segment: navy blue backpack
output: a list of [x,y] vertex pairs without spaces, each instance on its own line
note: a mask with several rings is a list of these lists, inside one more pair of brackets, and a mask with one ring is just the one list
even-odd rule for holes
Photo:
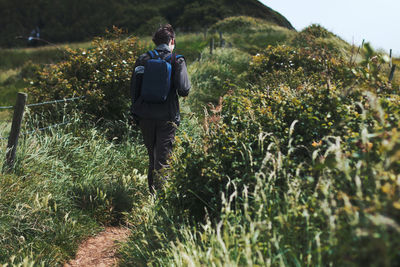
[[[145,102],[152,103],[160,104],[166,101],[171,89],[171,83],[173,70],[173,66],[176,59],[183,57],[184,56],[172,54],[164,59],[162,59],[157,51],[153,50],[148,52],[151,58],[146,62],[141,91],[141,94]],[[174,62],[170,63],[173,58]]]

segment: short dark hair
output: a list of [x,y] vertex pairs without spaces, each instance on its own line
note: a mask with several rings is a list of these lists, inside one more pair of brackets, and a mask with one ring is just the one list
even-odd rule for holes
[[163,44],[170,44],[168,43],[172,40],[170,39],[175,39],[175,33],[171,25],[170,24],[166,24],[166,25],[161,26],[155,33],[152,40],[157,46]]

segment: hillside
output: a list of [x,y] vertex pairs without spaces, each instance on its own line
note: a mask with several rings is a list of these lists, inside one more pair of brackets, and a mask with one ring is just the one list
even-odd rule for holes
[[[201,31],[223,18],[239,15],[248,15],[264,19],[286,28],[293,29],[289,21],[277,12],[265,6],[256,0],[189,0],[176,0],[170,1],[152,0],[144,2],[139,0],[116,0],[112,1],[100,0],[80,0],[58,1],[40,0],[36,1],[22,0],[15,1],[11,0],[0,0],[0,25],[4,25],[0,30],[0,47],[22,45],[26,45],[26,39],[34,28],[39,27],[40,37],[51,42],[73,42],[86,40],[103,33],[105,29],[114,25],[126,29],[131,33],[149,35],[160,23],[169,22],[182,31]],[[17,35],[25,38],[16,39]]]
[[[129,38],[115,35],[115,39],[97,38],[89,47],[66,50],[62,61],[40,66],[23,66],[20,75],[9,70],[3,81],[19,80],[29,68],[28,91],[30,104],[73,96],[86,96],[77,102],[56,103],[28,108],[25,118],[15,166],[0,176],[0,263],[9,266],[59,266],[74,258],[79,243],[108,226],[122,225],[129,228],[130,237],[119,250],[119,266],[394,266],[400,261],[400,116],[399,75],[390,83],[388,56],[376,51],[367,43],[358,48],[353,47],[319,25],[312,25],[297,33],[261,20],[247,17],[235,17],[223,20],[210,27],[210,34],[194,33],[178,35],[179,52],[188,58],[188,70],[192,83],[190,95],[181,101],[182,122],[178,129],[166,189],[154,198],[147,191],[147,156],[138,127],[130,125],[126,116],[129,106],[128,90],[132,68],[137,56],[147,49],[146,38]],[[9,129],[7,118],[0,117],[0,136],[6,136]],[[220,47],[215,29],[224,31],[223,37],[230,45]],[[61,122],[67,124],[40,132],[36,129]],[[215,39],[216,47],[211,56],[208,45],[211,38]],[[5,152],[7,141],[0,138],[0,150]],[[0,156],[0,169],[5,159],[3,152]],[[11,61],[7,66],[19,66]],[[15,53],[25,52],[16,48]]]

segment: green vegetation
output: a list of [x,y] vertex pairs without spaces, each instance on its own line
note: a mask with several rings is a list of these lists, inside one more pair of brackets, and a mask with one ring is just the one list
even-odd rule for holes
[[240,76],[246,69],[250,60],[250,55],[237,49],[218,49],[211,55],[208,53],[204,53],[201,60],[192,63],[189,67],[191,81],[197,90],[193,90],[188,99],[191,109],[199,115],[203,113],[204,104],[210,103],[217,106],[220,97],[227,93],[231,85],[230,84],[235,81],[245,83],[245,77],[242,77],[243,81],[240,81]]
[[[132,68],[138,55],[144,52],[144,47],[138,42],[136,38],[132,38],[125,41],[109,41],[98,37],[93,44],[95,47],[89,50],[83,49],[71,50],[67,50],[66,60],[60,63],[46,67],[39,71],[31,83],[29,90],[30,95],[35,103],[39,102],[74,97],[85,96],[86,100],[84,105],[79,107],[80,111],[86,115],[86,119],[97,121],[100,119],[111,120],[117,120],[122,118],[129,110],[129,83],[132,73]],[[49,116],[42,119],[45,122],[51,122],[60,119],[54,116],[54,112],[48,112]]]
[[[142,158],[146,155],[139,141],[135,141],[135,137],[128,136],[118,144],[106,140],[103,133],[92,127],[87,127],[87,122],[81,121],[76,117],[74,123],[66,128],[44,133],[34,134],[20,140],[17,162],[13,173],[0,175],[0,236],[0,263],[18,264],[27,261],[35,262],[35,266],[42,264],[46,266],[54,266],[73,256],[80,240],[101,230],[102,226],[122,222],[125,216],[125,212],[129,212],[141,203],[144,182]],[[5,151],[6,141],[0,141],[1,151]],[[0,169],[4,160],[3,152],[0,159]]]
[[17,92],[25,91],[25,88],[29,86],[28,80],[32,79],[36,70],[38,69],[38,65],[43,65],[54,64],[66,59],[66,51],[69,47],[70,49],[83,48],[90,48],[90,43],[78,43],[76,44],[71,44],[59,46],[50,46],[37,48],[13,49],[0,49],[0,58],[2,59],[0,63],[0,106],[7,105],[14,105],[15,103]]
[[233,46],[247,52],[254,54],[269,45],[274,45],[286,43],[296,35],[296,32],[281,27],[273,23],[270,23],[264,20],[245,16],[240,16],[238,17],[232,17],[223,20],[210,27],[209,32],[213,33],[222,32],[227,46]]
[[[389,84],[387,55],[375,51],[367,44],[356,50],[319,25],[312,25],[298,34],[262,21],[246,17],[225,19],[213,26],[207,36],[191,34],[178,37],[178,50],[189,59],[189,69],[193,87],[191,95],[182,104],[182,123],[178,131],[167,188],[154,199],[148,197],[145,180],[147,159],[138,129],[127,127],[124,113],[129,105],[127,86],[134,59],[149,46],[135,39],[97,38],[90,49],[69,50],[64,62],[36,69],[33,73],[32,99],[39,101],[85,94],[84,105],[65,106],[63,111],[69,113],[78,110],[65,129],[29,136],[22,141],[14,171],[0,178],[0,236],[0,263],[20,263],[24,260],[46,265],[61,264],[73,254],[79,241],[100,229],[102,225],[123,223],[131,227],[132,235],[120,251],[121,266],[285,266],[394,266],[400,259],[400,172],[399,139],[400,99],[397,80]],[[224,39],[233,46],[219,47],[210,56],[207,45],[219,28],[224,30]],[[46,115],[57,110],[53,108],[31,110],[29,114],[46,122],[52,122],[53,117]],[[262,40],[249,42],[265,32]],[[17,74],[11,69],[7,77]],[[246,32],[240,40],[240,31]]]
[[[207,81],[222,79],[215,91],[228,92],[218,104],[211,107],[199,134],[192,134],[193,129],[183,128],[173,160],[170,184],[152,210],[146,210],[149,218],[136,230],[122,252],[122,267],[140,263],[144,266],[244,266],[248,265],[265,266],[287,265],[326,266],[357,266],[367,264],[371,266],[390,266],[399,261],[399,174],[398,140],[400,108],[397,86],[388,84],[386,71],[375,71],[384,57],[365,46],[360,52],[360,65],[350,61],[342,51],[324,45],[333,35],[318,35],[314,30],[325,30],[314,25],[304,31],[301,37],[307,37],[309,46],[270,46],[259,53],[239,75],[225,86],[225,73],[232,68],[219,60],[221,54],[231,54],[232,62],[236,62],[229,49],[210,57],[210,80],[195,78],[204,72],[196,64],[192,65],[194,90],[192,96],[210,95]],[[376,258],[375,251],[380,251],[382,256]]]

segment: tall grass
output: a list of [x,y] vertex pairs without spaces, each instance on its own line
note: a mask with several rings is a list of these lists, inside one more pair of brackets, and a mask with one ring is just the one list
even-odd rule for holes
[[[0,263],[18,264],[28,260],[48,266],[59,265],[73,256],[81,240],[101,230],[104,225],[124,223],[126,217],[124,214],[141,205],[141,199],[146,190],[144,178],[140,173],[145,168],[142,159],[145,155],[143,147],[135,137],[131,136],[117,143],[106,139],[99,129],[89,127],[82,121],[76,118],[74,123],[66,128],[55,129],[46,133],[39,133],[21,137],[18,148],[16,164],[11,173],[2,173],[0,180]],[[0,159],[0,168],[3,166],[6,142],[0,141],[1,152]]]
[[82,42],[80,43],[64,44],[45,46],[34,48],[27,48],[5,49],[0,49],[0,58],[2,59],[0,65],[0,70],[16,69],[22,67],[26,62],[30,61],[36,64],[49,64],[58,62],[63,59],[65,49],[68,47],[72,49],[83,48],[91,48],[91,42]]
[[1,49],[0,50],[0,106],[5,105],[11,105],[15,104],[17,92],[24,92],[29,85],[27,80],[31,79],[35,68],[42,64],[51,64],[59,62],[65,59],[65,51],[67,47],[72,49],[83,48],[91,48],[91,42],[84,42],[86,43],[63,44],[55,46],[46,46],[34,48]]
[[210,103],[217,106],[220,97],[227,93],[228,90],[231,89],[232,85],[241,85],[245,83],[243,75],[246,71],[250,60],[250,55],[234,48],[229,48],[221,49],[219,48],[214,51],[213,55],[209,54],[207,50],[203,50],[201,59],[191,64],[188,69],[192,84],[192,88],[188,100],[193,111],[194,111],[198,114],[203,114],[203,108],[205,103]]
[[208,31],[212,33],[217,32],[222,32],[227,45],[231,45],[243,51],[251,54],[255,54],[260,50],[270,45],[275,45],[287,43],[296,35],[296,32],[276,25],[264,20],[243,16],[236,17],[230,17],[219,22],[212,26]]
[[[285,64],[291,55],[298,55],[297,48],[282,46],[268,49],[273,51],[261,60],[259,54],[246,66],[246,60],[238,59],[235,49],[217,50],[214,56],[207,56],[190,66],[193,83],[193,93],[189,102],[194,111],[211,101],[214,105],[194,135],[191,129],[184,128],[173,157],[170,184],[158,199],[143,211],[146,215],[121,252],[123,266],[377,266],[391,266],[400,261],[399,186],[399,98],[396,91],[392,91],[382,68],[372,76],[369,71],[377,64],[362,54],[362,59],[368,61],[368,66],[348,65],[345,45],[340,46],[340,40],[320,27],[313,26],[306,29],[298,39],[290,40],[292,44],[305,39],[309,42],[299,46],[307,52],[299,56],[300,67],[291,61]],[[239,84],[240,78],[254,76],[253,84]],[[274,66],[255,70],[258,63]],[[218,103],[219,94],[226,94],[222,100]],[[245,68],[233,68],[236,62]],[[351,89],[344,85],[345,81],[351,84]],[[297,86],[290,85],[294,78]],[[289,50],[282,54],[278,49]]]
[[[186,215],[187,211],[182,210],[179,218],[173,210],[180,206],[179,202],[169,202],[161,198],[155,203],[148,203],[145,219],[132,236],[121,252],[123,258],[120,266],[214,266],[393,266],[400,258],[398,250],[400,246],[399,203],[397,192],[399,192],[398,175],[399,150],[398,125],[382,136],[382,127],[387,127],[392,121],[389,114],[384,111],[379,98],[371,94],[364,95],[371,100],[362,108],[363,121],[358,134],[366,154],[350,153],[348,140],[340,136],[324,136],[323,141],[327,146],[315,145],[310,152],[311,162],[306,157],[303,162],[298,162],[297,151],[305,148],[295,146],[297,137],[293,135],[299,122],[294,120],[288,132],[289,142],[285,148],[273,134],[261,130],[253,136],[259,136],[258,148],[265,151],[261,166],[255,173],[251,184],[239,186],[235,181],[240,181],[242,177],[230,177],[225,189],[219,194],[222,204],[220,219],[207,217],[204,223],[194,225]],[[255,148],[243,146],[240,152],[251,157]],[[370,128],[370,119],[373,114],[381,114],[374,128]],[[171,189],[168,193],[177,194],[174,199],[179,201],[186,192]],[[188,172],[188,179],[195,181],[198,174]],[[266,136],[272,137],[272,142],[266,142]],[[375,251],[380,251],[380,257],[376,256]],[[197,155],[191,160],[198,161]]]
[[[0,177],[0,263],[43,265],[50,266],[61,264],[73,255],[80,240],[100,230],[103,225],[124,223],[132,227],[132,236],[120,252],[123,266],[354,266],[362,265],[389,266],[399,261],[399,154],[399,97],[391,92],[382,97],[341,87],[341,81],[325,80],[327,73],[313,75],[319,82],[317,87],[305,73],[314,54],[300,59],[304,64],[296,70],[298,86],[292,88],[287,80],[293,79],[293,68],[273,61],[274,66],[286,75],[278,78],[271,69],[260,68],[259,73],[250,73],[254,67],[249,55],[270,44],[296,43],[295,32],[287,32],[273,26],[246,18],[228,20],[219,25],[234,28],[224,30],[224,36],[235,48],[216,49],[210,56],[206,47],[210,37],[192,34],[179,36],[177,50],[194,63],[189,66],[193,86],[191,95],[182,105],[182,123],[178,132],[167,189],[154,199],[147,194],[145,177],[147,156],[139,133],[121,121],[104,123],[101,129],[84,121],[82,117],[72,117],[73,124],[44,133],[29,135],[21,139],[16,164],[12,172]],[[328,33],[328,38],[313,36],[306,45],[318,44],[322,47],[347,49],[340,41]],[[310,30],[314,35],[326,32],[319,27],[309,27],[297,41],[307,40]],[[376,83],[365,68],[352,70],[366,73],[365,84],[376,87]],[[204,106],[210,102],[214,106],[202,117]],[[254,84],[248,84],[245,77],[257,75]],[[250,29],[249,36],[235,24],[244,22],[244,29]],[[2,80],[19,74],[9,70]],[[379,79],[379,89],[386,90],[384,82]],[[4,152],[6,142],[0,140],[0,147]],[[342,61],[331,60],[335,68]],[[262,55],[266,63],[272,55]],[[0,157],[0,168],[4,158],[4,153]],[[196,221],[194,214],[202,217]]]

